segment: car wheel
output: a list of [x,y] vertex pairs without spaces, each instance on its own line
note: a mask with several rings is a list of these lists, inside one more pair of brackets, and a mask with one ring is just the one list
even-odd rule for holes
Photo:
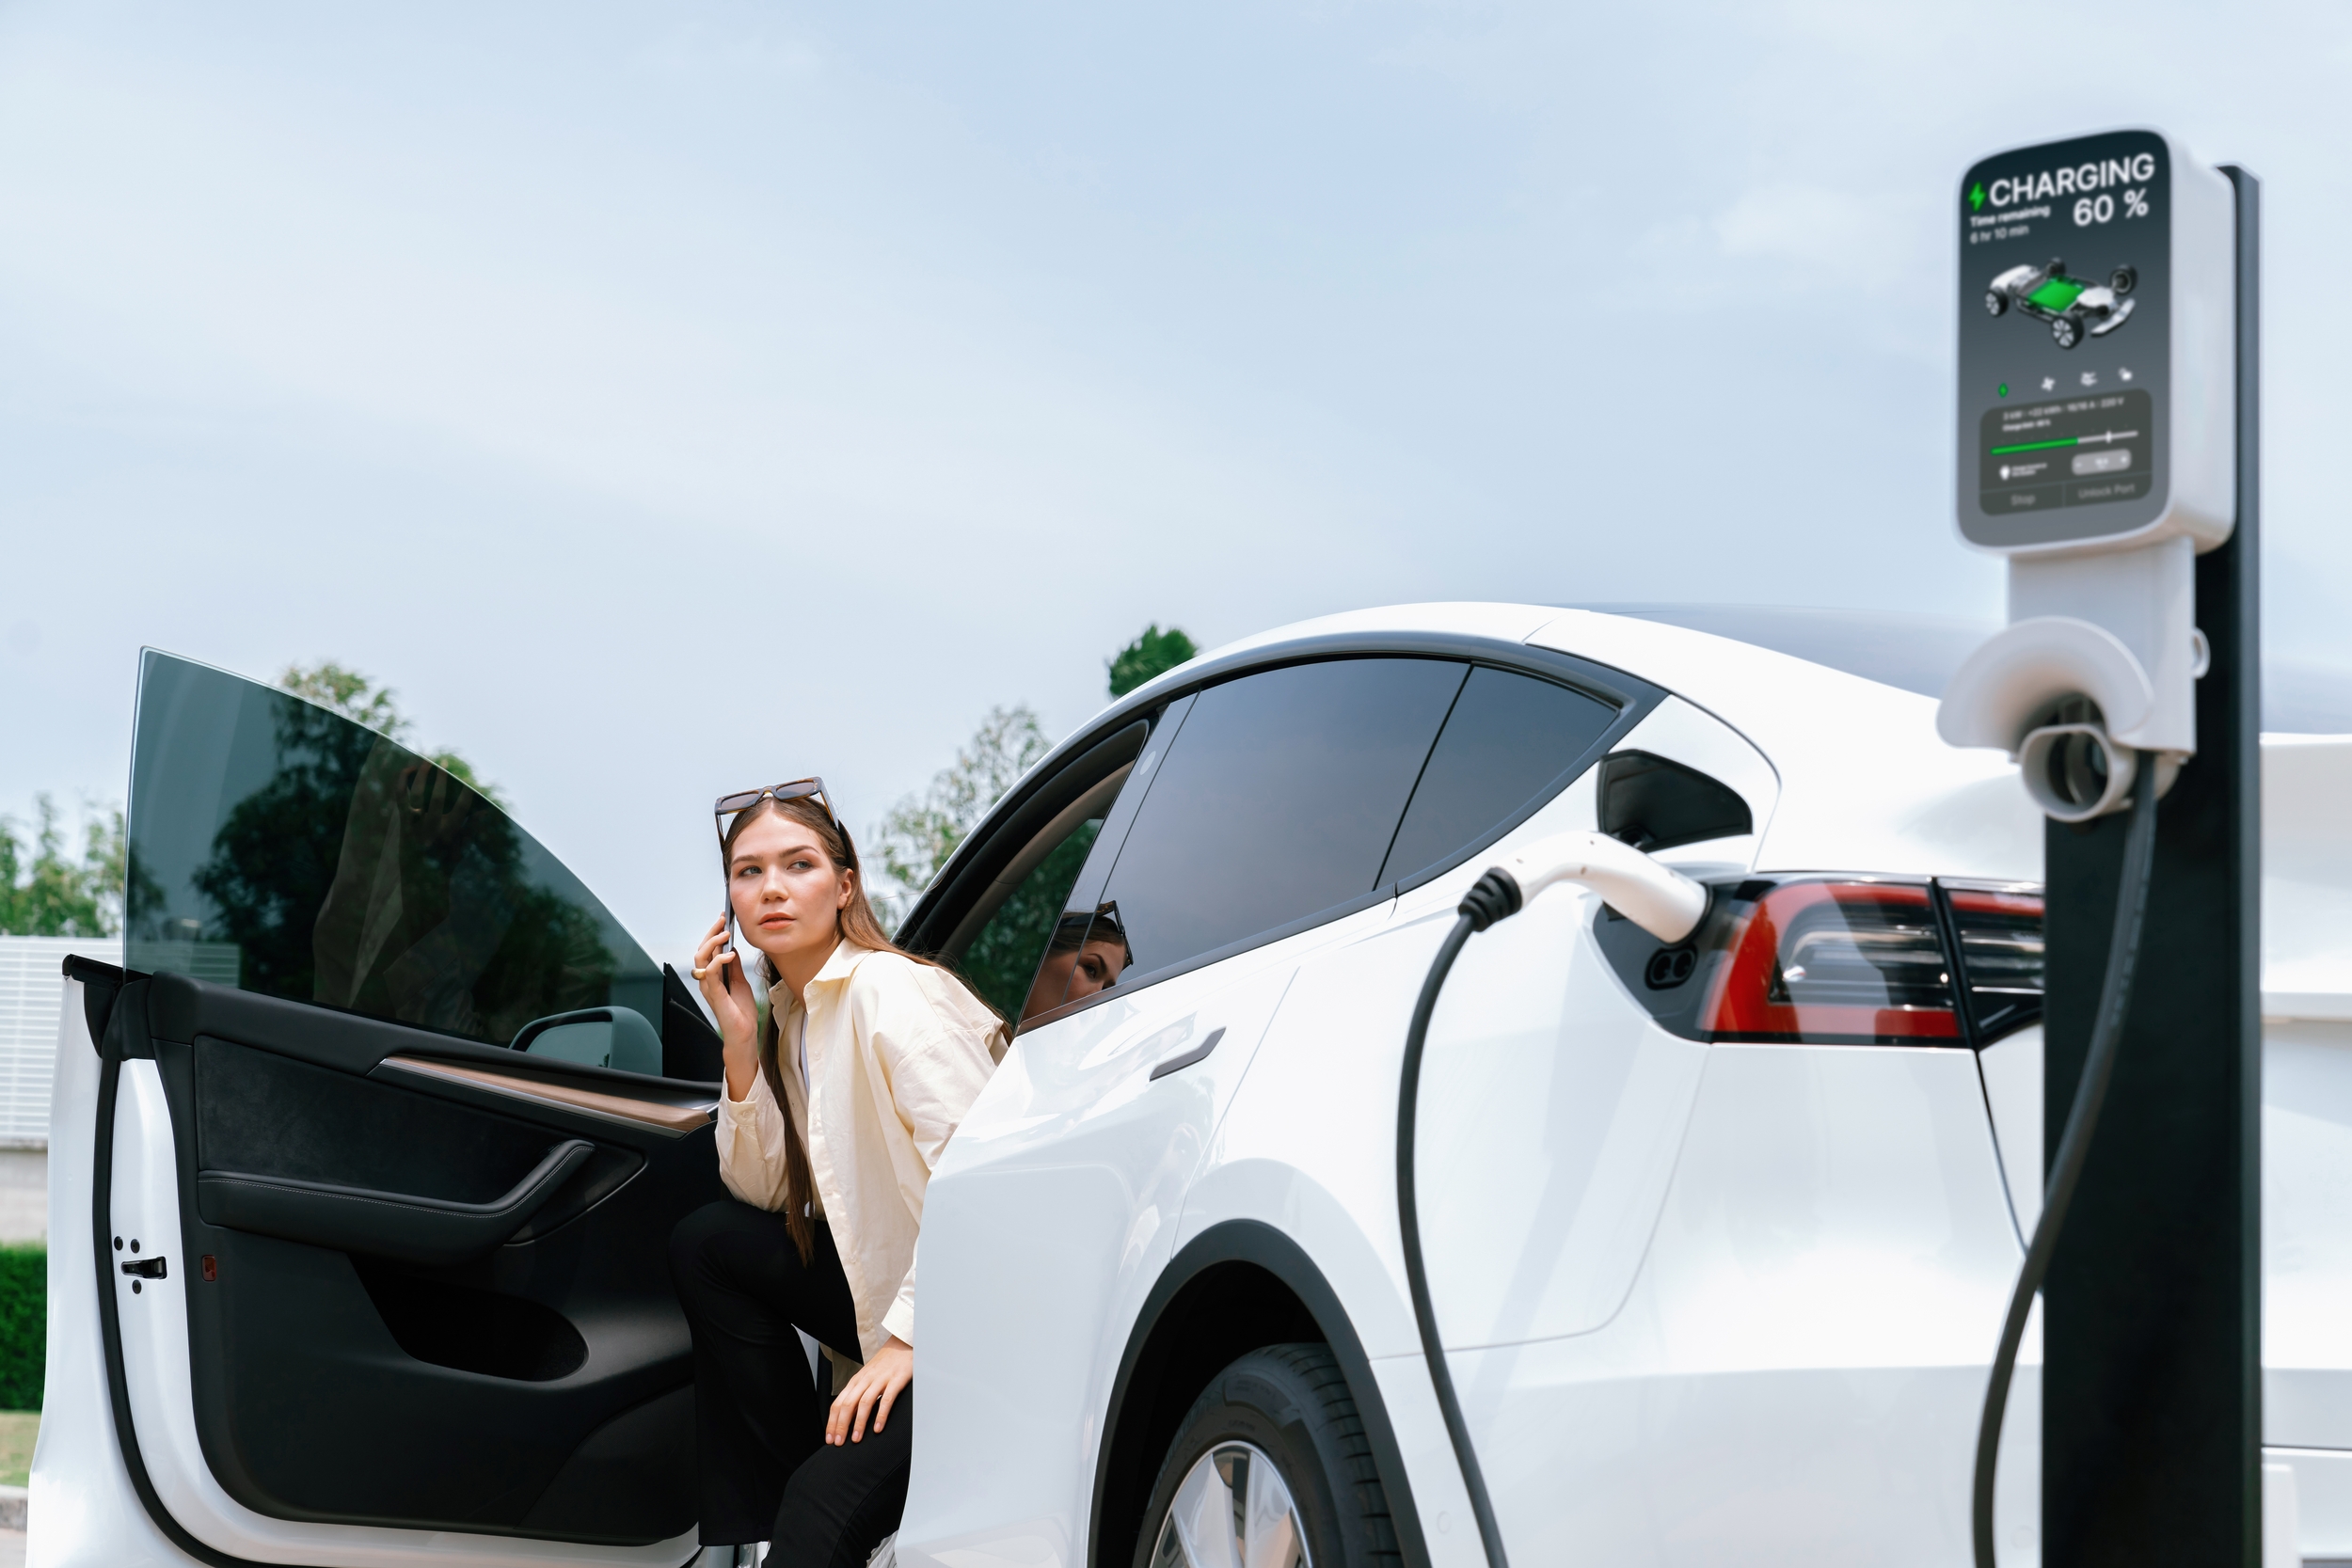
[[2120,296],[2129,294],[2136,286],[2137,280],[2136,268],[2127,264],[2117,268],[2110,274],[2109,286],[2112,292]]
[[2054,340],[2061,349],[2071,349],[2079,343],[2083,335],[2082,324],[2076,319],[2071,315],[2058,317],[2053,322],[2052,332]]
[[2009,299],[2005,293],[1997,290],[1992,290],[1987,292],[1984,297],[1985,308],[1990,315],[1998,317],[2006,313],[2009,307]]
[[1148,1532],[1136,1545],[1136,1568],[1200,1568],[1236,1562],[1256,1568],[1391,1568],[1402,1560],[1387,1501],[1360,1420],[1336,1360],[1324,1345],[1293,1343],[1255,1350],[1223,1369],[1187,1412],[1161,1468],[1145,1515]]

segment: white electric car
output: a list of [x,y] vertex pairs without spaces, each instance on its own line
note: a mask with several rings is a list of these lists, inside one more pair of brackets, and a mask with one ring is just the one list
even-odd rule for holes
[[[1417,1207],[1435,1323],[1503,1541],[1516,1563],[1963,1562],[1978,1402],[2040,1182],[2040,819],[2004,758],[1943,746],[1931,693],[1962,649],[1893,619],[1442,605],[1368,611],[1290,627],[1209,654],[1109,706],[1025,776],[958,852],[899,935],[960,969],[1021,1027],[1011,1052],[947,1149],[924,1217],[915,1468],[896,1560],[947,1568],[1478,1564],[1481,1538],[1420,1340],[1398,1236],[1397,1090],[1408,1014],[1464,891],[1516,847],[1565,830],[1604,832],[1710,888],[1707,923],[1672,943],[1568,886],[1470,942],[1436,1006],[1418,1097]],[[279,692],[153,653],[143,667],[132,798],[127,970],[74,962],[52,1129],[51,1359],[31,1510],[34,1568],[177,1562],[676,1568],[693,1550],[689,1347],[662,1259],[669,1225],[719,1192],[708,1137],[717,1048],[691,999],[533,840],[421,758]],[[2294,1474],[2306,1558],[2352,1555],[2352,737],[2275,736],[2266,747],[2265,1334],[2267,1440]],[[2035,1561],[2036,1354],[2029,1340],[2002,1459],[1997,1531],[2005,1563]]]

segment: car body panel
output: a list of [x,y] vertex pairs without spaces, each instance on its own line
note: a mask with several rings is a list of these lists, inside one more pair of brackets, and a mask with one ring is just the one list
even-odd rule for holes
[[1703,875],[1708,867],[1751,869],[1772,827],[1781,796],[1781,782],[1770,760],[1747,739],[1719,719],[1677,696],[1667,696],[1611,750],[1614,752],[1643,752],[1675,761],[1723,783],[1739,794],[1749,809],[1754,832],[1744,835],[1718,838],[1653,851],[1653,858],[1694,875]]
[[31,1500],[26,1562],[34,1568],[102,1563],[135,1568],[185,1563],[145,1512],[121,1462],[114,1427],[96,1296],[92,1177],[100,1063],[88,1032],[83,981],[70,977],[65,984],[53,1080],[47,1232],[47,1335],[43,1410],[28,1489]]
[[1726,723],[1769,759],[1780,781],[1783,795],[1755,862],[1756,870],[1866,869],[1879,873],[2040,881],[2042,820],[2015,781],[2015,767],[1997,752],[1950,749],[1934,731],[1935,700],[1743,643],[1651,621],[1571,610],[1545,624],[1529,641],[1617,668],[1656,684]]
[[2352,1022],[2352,736],[2265,735],[2262,747],[2264,831],[2263,926],[2265,1015],[2271,1017]]
[[[1508,1537],[1520,1557],[1689,1563],[1871,1559],[1900,1543],[1899,1557],[1962,1560],[1965,1552],[1965,1486],[1984,1351],[2021,1253],[1994,1161],[1974,1064],[1965,1051],[1703,1045],[1675,1039],[1705,1074],[1677,1141],[1671,1185],[1623,1307],[1590,1332],[1480,1345],[1438,1297],[1456,1380]],[[1493,1223],[1424,1200],[1433,1276],[1445,1245],[1458,1267]],[[2004,1473],[2031,1464],[2030,1429],[2014,1424]],[[1454,1164],[1430,1160],[1423,1185],[1443,1190]],[[1518,1148],[1492,1162],[1541,1165]],[[1447,1245],[1440,1212],[1465,1233]]]
[[[954,1137],[929,1188],[920,1267],[927,1307],[919,1333],[925,1389],[901,1557],[958,1563],[1073,1561],[1082,1552],[1103,1409],[1136,1313],[1178,1244],[1183,1197],[1295,973],[1299,957],[1386,921],[1385,904],[1230,959],[1023,1031]],[[969,1455],[1010,1447],[1057,1460],[998,1475],[983,1492],[959,1484]],[[1029,1357],[1017,1383],[964,1372],[998,1368],[1002,1348],[1019,1345]],[[1154,1080],[1153,1069],[1188,1054],[1217,1029],[1225,1032],[1209,1055]]]

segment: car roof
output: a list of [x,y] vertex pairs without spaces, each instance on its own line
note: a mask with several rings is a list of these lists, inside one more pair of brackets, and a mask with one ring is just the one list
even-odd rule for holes
[[1741,641],[1926,696],[1939,697],[1965,657],[1999,627],[1997,623],[1908,613],[1822,608],[1724,604],[1579,604],[1568,608],[1657,622]]

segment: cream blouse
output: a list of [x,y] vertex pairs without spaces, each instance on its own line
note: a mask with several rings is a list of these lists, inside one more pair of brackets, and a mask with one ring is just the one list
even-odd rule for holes
[[[946,971],[844,941],[779,1022],[779,1063],[794,1122],[803,1127],[820,1215],[829,1222],[854,1303],[862,1353],[869,1357],[893,1336],[913,1344],[915,1252],[928,1182],[942,1151],[1009,1043],[1002,1022]],[[787,1184],[785,1123],[764,1073],[757,1073],[742,1101],[723,1093],[715,1127],[721,1177],[730,1193],[771,1212],[784,1208]],[[795,1048],[796,1037],[804,1047],[808,1080],[803,1091]]]

